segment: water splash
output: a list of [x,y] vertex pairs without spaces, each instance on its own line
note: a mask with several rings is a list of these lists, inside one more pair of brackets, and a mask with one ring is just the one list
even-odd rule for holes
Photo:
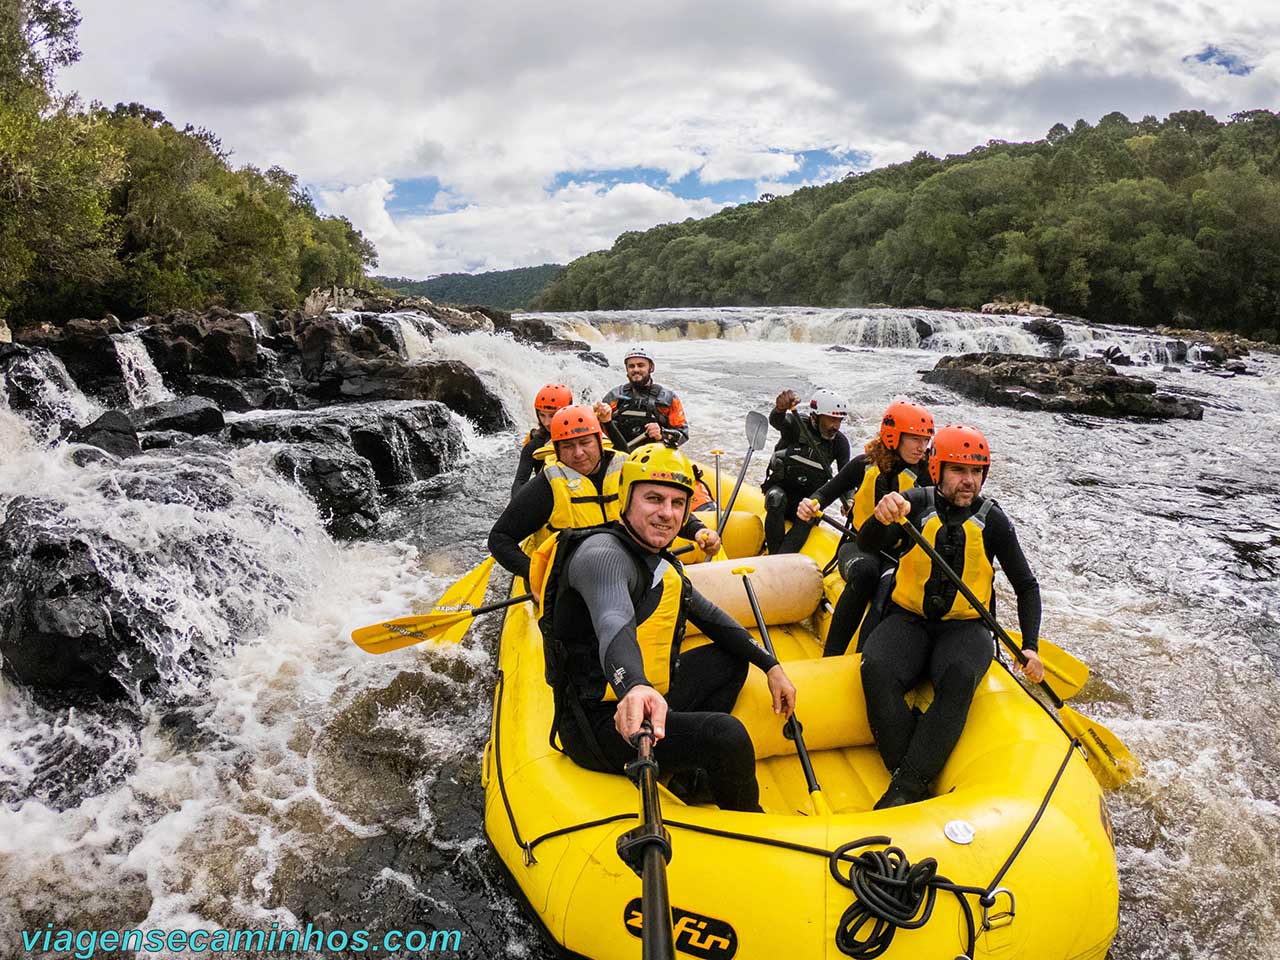
[[60,359],[45,348],[28,348],[27,354],[10,358],[3,380],[7,381],[5,406],[29,420],[35,433],[46,442],[51,442],[60,435],[64,420],[83,425],[101,416],[105,408],[82,392],[73,380]]

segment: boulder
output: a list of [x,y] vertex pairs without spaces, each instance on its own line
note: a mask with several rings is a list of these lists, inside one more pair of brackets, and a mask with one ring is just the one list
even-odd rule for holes
[[1024,330],[1046,342],[1061,344],[1065,339],[1065,333],[1060,324],[1037,317],[1022,324]]
[[124,614],[121,596],[99,561],[97,549],[105,533],[91,534],[66,521],[58,504],[21,496],[9,504],[0,527],[0,568],[7,572],[0,582],[0,651],[4,673],[17,682],[40,691],[115,700],[154,681],[158,675],[154,658],[139,644],[130,619]]
[[136,430],[129,415],[119,410],[109,410],[90,424],[73,431],[68,439],[72,442],[94,446],[117,457],[125,458],[139,454],[142,450]]
[[62,362],[71,378],[80,389],[110,405],[122,407],[128,405],[128,393],[121,364],[111,337],[126,330],[115,316],[108,314],[98,320],[76,318],[58,326],[48,323],[22,327],[19,336],[23,345],[47,349]]
[[237,379],[257,376],[260,370],[259,346],[255,321],[221,308],[214,308],[202,314],[180,311],[161,317],[143,318],[147,326],[139,332],[154,364],[168,382],[176,383],[186,392],[191,376],[200,375]]
[[128,416],[138,431],[178,431],[195,435],[216,433],[224,427],[223,413],[216,404],[204,397],[187,397],[176,400],[161,402],[130,411]]
[[233,442],[280,442],[288,444],[308,444],[312,457],[319,448],[329,450],[336,464],[344,461],[338,451],[353,451],[368,462],[379,484],[389,486],[426,479],[453,467],[465,450],[461,434],[442,403],[425,401],[417,403],[368,403],[357,406],[337,406],[303,412],[266,415],[231,422],[227,434]]
[[1017,315],[1039,317],[1048,317],[1054,314],[1053,310],[1046,306],[1026,301],[1007,302],[1003,301],[996,301],[982,304],[980,313],[999,315]]
[[1201,419],[1204,408],[1197,402],[1156,392],[1156,384],[1150,380],[1117,374],[1114,368],[1100,359],[1053,359],[1031,356],[987,353],[943,357],[923,378],[926,383],[946,385],[966,396],[991,404],[1025,409],[1104,416]]
[[378,480],[371,462],[353,450],[334,444],[304,442],[284,447],[273,459],[273,465],[277,471],[303,488],[322,511],[329,534],[340,539],[353,539],[368,536],[380,515]]
[[332,316],[324,315],[312,321],[303,329],[300,339],[301,370],[308,383],[307,394],[319,403],[383,400],[437,400],[476,423],[483,430],[500,430],[512,424],[500,400],[469,367],[459,361],[449,360],[407,362],[362,325],[343,324]]
[[583,361],[607,368],[610,366],[608,358],[602,353],[598,351],[585,351],[577,354],[578,358]]

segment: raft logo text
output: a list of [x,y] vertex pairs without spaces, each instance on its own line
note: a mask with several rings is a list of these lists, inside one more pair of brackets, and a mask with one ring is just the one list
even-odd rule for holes
[[43,929],[20,931],[26,957],[55,952],[82,960],[124,952],[156,953],[185,950],[198,954],[249,950],[258,953],[309,953],[315,951],[329,951],[353,954],[393,952],[402,949],[414,952],[456,952],[461,948],[462,933],[457,930],[391,930],[378,938],[364,930],[319,930],[308,923],[305,929],[281,929],[279,924],[272,924],[271,929],[161,930],[75,930],[55,927],[51,922]]

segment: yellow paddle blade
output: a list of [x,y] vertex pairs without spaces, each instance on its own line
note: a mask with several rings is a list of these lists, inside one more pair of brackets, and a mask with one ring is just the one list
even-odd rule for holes
[[1141,764],[1121,741],[1106,727],[1065,706],[1060,709],[1060,718],[1065,728],[1083,744],[1090,769],[1104,788],[1115,789],[1141,773]]
[[[1057,645],[1042,637],[1037,648],[1045,670],[1045,680],[1061,700],[1067,700],[1079,692],[1089,678],[1089,666]],[[1009,635],[1020,647],[1022,640],[1020,633],[1013,630],[1007,630]]]
[[455,643],[460,641],[470,627],[475,609],[483,599],[494,567],[494,559],[489,557],[446,590],[428,614],[403,618],[359,628],[352,633],[352,640],[367,652],[380,654],[428,640],[444,643]]

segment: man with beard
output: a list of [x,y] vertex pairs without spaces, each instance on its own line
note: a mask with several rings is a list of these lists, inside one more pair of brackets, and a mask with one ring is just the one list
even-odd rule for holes
[[[974,693],[993,658],[993,638],[974,608],[919,546],[912,543],[900,560],[888,611],[865,643],[861,671],[871,730],[892,781],[875,808],[891,807],[927,799],[930,781],[939,774],[961,734]],[[893,549],[903,536],[896,524],[909,521],[989,609],[994,595],[994,560],[998,562],[1015,589],[1027,678],[1038,683],[1045,673],[1037,651],[1041,609],[1039,586],[1018,542],[1013,524],[994,500],[980,496],[991,463],[987,439],[973,426],[947,425],[936,432],[928,456],[928,469],[935,486],[886,493],[858,534],[858,546],[867,553]],[[926,712],[917,715],[904,701],[905,694],[926,678],[933,682],[934,698]]]
[[[714,801],[725,810],[760,810],[753,744],[744,724],[730,713],[752,663],[765,672],[775,712],[785,719],[794,711],[796,692],[781,666],[730,617],[695,590],[685,577],[679,560],[666,550],[689,517],[695,478],[687,456],[657,443],[638,448],[622,466],[620,519],[601,529],[563,531],[539,548],[531,585],[541,601],[540,616],[548,681],[554,692],[553,742],[557,734],[566,754],[583,768],[620,774],[636,752],[630,741],[648,719],[655,736],[654,756],[663,771],[690,776],[704,770]],[[714,642],[685,653],[679,652],[687,618]]]
[[[530,559],[520,545],[530,536],[543,530],[578,529],[602,525],[618,518],[620,476],[628,454],[605,448],[601,424],[590,406],[580,405],[561,408],[551,419],[549,430],[555,454],[542,471],[521,487],[492,527],[488,540],[489,550],[500,566],[528,580]],[[720,536],[696,518],[690,518],[680,535],[695,541],[709,556],[720,548]]]
[[631,347],[624,358],[628,381],[608,392],[597,407],[597,413],[603,415],[602,407],[607,405],[617,432],[628,450],[653,442],[663,442],[672,447],[678,447],[689,439],[688,426],[683,407],[678,396],[667,387],[654,383],[652,379],[655,363],[650,353],[644,347]]
[[[798,401],[794,391],[784,390],[778,396],[769,418],[770,425],[779,431],[780,438],[773,452],[762,488],[765,493],[765,539],[769,554],[794,553],[801,550],[817,518],[801,519],[797,514],[797,507],[833,477],[832,464],[838,471],[849,463],[851,454],[849,442],[839,430],[847,413],[847,403],[832,391],[819,388],[804,408],[797,408]],[[789,531],[785,525],[789,520],[792,525]]]

